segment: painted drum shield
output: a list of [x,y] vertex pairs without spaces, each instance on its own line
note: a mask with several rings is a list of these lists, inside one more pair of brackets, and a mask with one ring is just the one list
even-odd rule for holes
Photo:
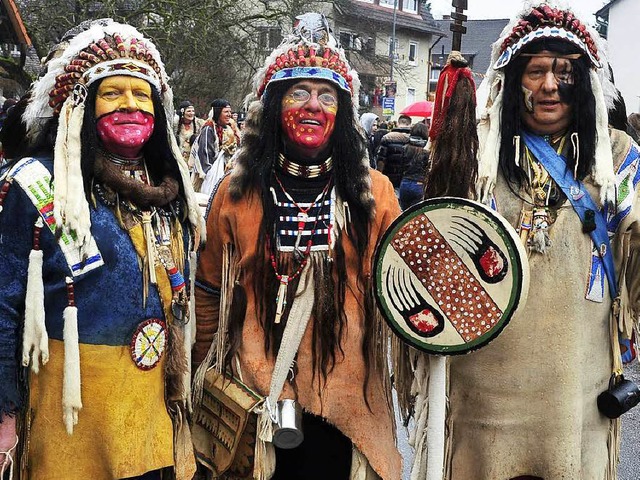
[[446,197],[425,201],[413,206],[397,218],[384,234],[377,248],[374,263],[375,294],[378,305],[389,326],[405,343],[430,354],[452,355],[465,353],[483,347],[498,335],[526,300],[529,282],[529,267],[526,252],[517,234],[510,224],[496,212],[481,203],[459,198]]

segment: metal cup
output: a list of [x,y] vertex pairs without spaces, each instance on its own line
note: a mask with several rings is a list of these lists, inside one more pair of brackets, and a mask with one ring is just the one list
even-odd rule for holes
[[290,449],[298,447],[304,439],[302,428],[302,410],[299,404],[294,399],[285,399],[277,402],[277,414],[278,422],[273,434],[273,443],[276,447],[284,449]]

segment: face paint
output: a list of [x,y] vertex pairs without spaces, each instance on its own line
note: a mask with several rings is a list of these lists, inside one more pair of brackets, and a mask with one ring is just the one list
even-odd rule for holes
[[288,144],[298,149],[301,153],[314,157],[328,146],[335,127],[336,116],[338,110],[336,89],[325,81],[305,80],[295,84],[288,90],[283,99],[282,104],[281,125]]
[[139,156],[141,150],[148,140],[153,132],[154,126],[154,118],[150,113],[140,111],[130,112],[116,111],[105,115],[99,118],[97,122],[97,132],[104,148],[109,152],[127,158],[134,158]]
[[95,106],[97,122],[98,136],[103,146],[108,152],[128,158],[134,158],[138,156],[145,143],[149,140],[154,128],[154,110],[151,87],[147,81],[133,77],[122,75],[105,78],[98,87]]
[[533,112],[533,103],[532,98],[533,92],[524,86],[521,86],[522,91],[524,96],[524,104],[527,111],[531,113]]
[[147,81],[133,77],[122,75],[117,75],[103,79],[98,88],[95,104],[96,118],[100,118],[106,114],[116,111],[143,111],[153,115],[154,111],[151,86]]
[[566,130],[571,123],[573,116],[572,101],[568,101],[562,91],[572,87],[574,80],[574,75],[571,62],[567,59],[559,57],[548,51],[543,51],[531,57],[521,77],[521,86],[523,106],[521,119],[526,127],[531,131],[541,135],[554,134]]

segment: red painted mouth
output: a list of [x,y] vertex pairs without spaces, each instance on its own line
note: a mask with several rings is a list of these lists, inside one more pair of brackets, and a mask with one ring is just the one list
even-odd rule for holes
[[143,112],[137,111],[139,112],[116,112],[112,113],[112,121],[113,125],[127,125],[125,124],[142,125],[148,123],[148,117],[150,114]]

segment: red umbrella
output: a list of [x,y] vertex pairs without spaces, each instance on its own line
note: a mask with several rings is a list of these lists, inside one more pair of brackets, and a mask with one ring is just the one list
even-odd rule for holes
[[416,117],[420,117],[429,118],[432,114],[434,102],[425,100],[412,103],[403,109],[400,114]]

